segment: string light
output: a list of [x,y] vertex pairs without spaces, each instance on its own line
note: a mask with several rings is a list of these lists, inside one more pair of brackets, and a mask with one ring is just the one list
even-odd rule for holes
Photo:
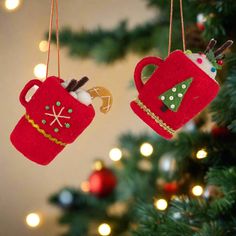
[[143,143],[140,147],[140,152],[143,156],[147,157],[151,155],[153,152],[153,148],[151,144],[149,143]]
[[20,0],[5,0],[5,8],[10,11],[12,11],[19,7],[20,3]]
[[163,211],[168,207],[168,204],[166,200],[164,199],[158,199],[156,200],[155,200],[154,204],[157,209]]
[[47,52],[48,50],[48,42],[46,40],[42,40],[41,42],[40,40],[39,47],[40,51],[43,52]]
[[208,154],[206,150],[204,149],[199,150],[196,154],[196,158],[198,159],[202,159],[206,158]]
[[37,227],[40,223],[41,220],[39,215],[36,213],[31,213],[27,215],[26,218],[26,222],[28,226],[33,227]]
[[41,79],[45,78],[46,74],[46,65],[44,64],[37,64],[34,68],[34,74],[37,78]]
[[104,162],[103,161],[98,159],[99,160],[95,160],[93,165],[93,169],[97,171],[99,171],[103,169],[104,167]]
[[90,188],[89,187],[89,182],[87,181],[83,181],[80,186],[81,190],[84,192],[89,192]]
[[203,188],[199,185],[197,185],[193,187],[192,190],[193,195],[197,196],[201,196],[203,192]]
[[173,218],[176,219],[180,219],[181,217],[181,213],[179,212],[174,212],[173,214]]
[[118,148],[114,148],[110,150],[109,155],[110,159],[113,161],[119,161],[122,157],[122,151]]
[[99,234],[103,236],[107,236],[110,235],[111,231],[111,227],[106,223],[101,223],[103,224],[99,225],[98,230]]

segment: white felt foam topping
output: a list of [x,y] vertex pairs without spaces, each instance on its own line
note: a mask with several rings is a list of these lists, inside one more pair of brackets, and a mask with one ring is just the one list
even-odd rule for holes
[[192,53],[190,54],[186,54],[186,56],[207,74],[210,78],[215,79],[215,78],[217,71],[215,67],[212,64],[206,57],[205,54]]

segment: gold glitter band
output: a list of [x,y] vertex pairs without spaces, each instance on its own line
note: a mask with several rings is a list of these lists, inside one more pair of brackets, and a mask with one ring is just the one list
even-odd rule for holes
[[169,126],[162,120],[150,110],[147,106],[143,104],[141,100],[137,99],[135,101],[140,108],[145,112],[157,123],[164,129],[172,135],[175,133],[175,130],[174,130]]
[[55,143],[62,146],[66,146],[67,144],[53,137],[49,134],[47,134],[44,130],[40,128],[38,124],[35,123],[33,119],[32,120],[28,114],[25,114],[25,117],[26,119],[32,126],[33,127],[41,134],[46,138]]

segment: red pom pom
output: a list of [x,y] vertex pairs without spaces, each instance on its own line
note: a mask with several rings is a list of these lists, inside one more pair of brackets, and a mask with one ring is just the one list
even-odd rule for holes
[[163,188],[166,193],[168,193],[173,194],[177,192],[178,188],[178,184],[175,182],[170,182],[172,183],[168,183],[164,184]]
[[223,60],[217,60],[217,64],[222,66],[223,64]]
[[104,167],[100,170],[96,170],[90,175],[89,179],[89,183],[90,193],[98,197],[103,197],[107,196],[113,191],[116,186],[117,181],[115,176],[112,171],[107,168]]
[[203,60],[201,58],[197,58],[197,62],[200,64],[202,64]]

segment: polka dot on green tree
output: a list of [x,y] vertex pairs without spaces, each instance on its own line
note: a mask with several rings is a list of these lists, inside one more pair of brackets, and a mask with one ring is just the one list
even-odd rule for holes
[[193,78],[190,78],[176,85],[165,92],[159,96],[159,99],[171,110],[175,112],[177,112],[181,104],[185,94],[190,86],[190,85],[192,82]]

